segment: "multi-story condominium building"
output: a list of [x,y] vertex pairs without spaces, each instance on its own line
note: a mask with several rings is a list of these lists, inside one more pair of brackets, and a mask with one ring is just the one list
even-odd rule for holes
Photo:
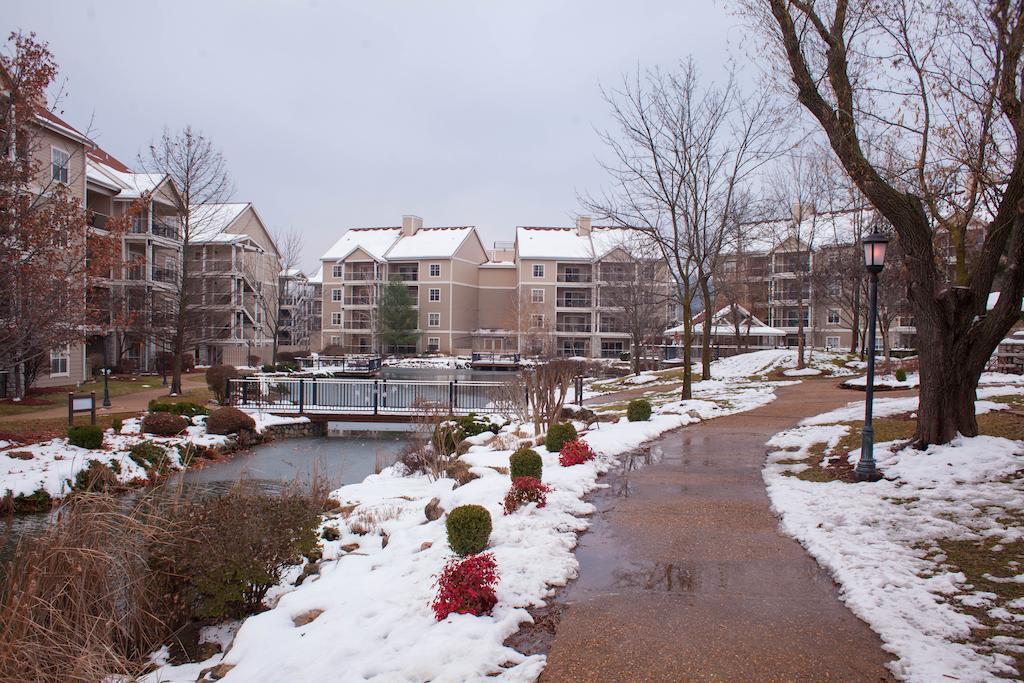
[[[381,348],[376,332],[375,308],[384,283],[391,279],[405,283],[416,302],[418,323],[416,347],[397,350],[462,354],[476,350],[511,351],[578,356],[616,356],[630,349],[630,337],[623,324],[622,313],[611,301],[602,301],[602,293],[626,278],[628,269],[637,265],[634,235],[622,229],[592,226],[589,218],[581,217],[575,227],[518,227],[515,242],[500,242],[488,253],[473,227],[423,228],[421,218],[406,215],[400,227],[350,229],[323,257],[323,347],[350,352],[390,351]],[[660,282],[665,292],[671,286],[664,266],[651,270],[651,278]]]
[[219,364],[246,365],[271,362],[273,352],[274,324],[278,314],[280,254],[271,234],[251,203],[204,204],[193,209],[191,218],[193,225],[201,226],[201,234],[189,242],[186,248],[190,271],[195,274],[186,285],[198,319],[195,323],[195,359],[197,364]]
[[314,306],[319,306],[320,302],[314,300],[314,295],[320,293],[301,270],[293,268],[282,270],[279,277],[279,305],[277,330],[279,351],[294,352],[308,352],[310,348],[310,339]]
[[309,277],[308,282],[310,289],[310,300],[311,298],[309,329],[309,351],[314,352],[319,352],[323,349],[322,330],[323,308],[323,266],[321,265],[313,275]]
[[181,250],[181,200],[173,182],[168,175],[137,173],[102,149],[94,147],[88,151],[86,187],[87,222],[93,231],[108,231],[112,220],[126,221],[121,244],[123,264],[106,278],[94,280],[87,295],[87,304],[91,310],[87,341],[87,361],[91,369],[106,365],[124,371],[158,371],[158,354],[169,352],[171,311],[179,285]]

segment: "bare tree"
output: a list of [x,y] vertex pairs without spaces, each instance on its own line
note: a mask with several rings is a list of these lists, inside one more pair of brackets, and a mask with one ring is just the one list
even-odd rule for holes
[[[601,331],[629,333],[631,346],[630,361],[633,374],[640,374],[642,359],[648,350],[662,338],[669,323],[668,309],[671,302],[675,301],[660,251],[652,241],[641,235],[625,242],[600,264],[605,284],[600,287]],[[605,313],[609,309],[614,309],[615,313]]]
[[542,302],[533,302],[527,288],[518,288],[513,294],[506,325],[516,333],[521,354],[547,359],[555,357],[555,321],[549,319],[544,312],[545,308]]
[[[1020,0],[940,0],[931,4],[906,0],[739,0],[739,4],[764,33],[771,58],[791,82],[782,83],[817,123],[849,177],[893,227],[905,254],[909,297],[917,326],[921,364],[920,405],[915,441],[918,446],[948,442],[959,433],[970,437],[978,433],[974,404],[978,379],[995,348],[1020,316],[1024,282],[1024,216],[1019,207],[1024,195],[1024,105],[1021,100],[1021,61],[1024,50],[1024,9]],[[1001,293],[993,310],[986,312],[986,302],[999,274]],[[976,255],[970,255],[971,231],[980,237]]]
[[[767,95],[751,98],[742,93],[731,75],[723,86],[703,86],[692,60],[683,63],[677,73],[667,74],[655,69],[625,80],[619,90],[604,93],[617,125],[617,131],[603,133],[603,140],[612,153],[613,161],[604,166],[613,179],[613,189],[603,197],[583,199],[590,211],[616,224],[645,234],[657,245],[675,282],[675,293],[683,313],[683,399],[692,396],[692,354],[694,301],[698,291],[710,300],[710,285],[731,227],[739,223],[740,193],[756,171],[777,152],[781,124]],[[709,376],[707,352],[703,371]]]
[[200,132],[187,125],[182,131],[175,133],[165,129],[160,138],[149,145],[148,154],[140,156],[140,165],[151,172],[169,175],[176,186],[182,201],[181,261],[173,293],[172,393],[181,393],[182,356],[208,334],[204,326],[201,274],[191,258],[186,258],[189,246],[213,236],[219,227],[215,205],[225,202],[233,191],[223,154]]

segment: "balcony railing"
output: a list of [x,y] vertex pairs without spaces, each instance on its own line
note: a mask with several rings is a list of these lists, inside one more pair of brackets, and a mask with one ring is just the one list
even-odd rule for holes
[[90,211],[88,218],[88,226],[105,230],[107,229],[107,223],[109,220],[109,216],[95,211]]
[[177,280],[177,271],[173,269],[162,268],[158,267],[153,267],[152,272],[152,280],[157,282],[172,283]]
[[390,280],[395,281],[413,282],[418,281],[418,272],[399,271],[390,275]]
[[148,217],[144,216],[137,216],[132,219],[131,225],[129,229],[131,233],[142,234],[148,232],[149,225],[148,222]]
[[371,321],[368,319],[353,318],[344,320],[343,329],[367,330],[371,329]]
[[346,271],[344,274],[344,279],[352,281],[364,281],[373,280],[376,278],[374,271],[356,270],[351,271]]
[[174,221],[163,219],[154,219],[152,230],[154,235],[174,240],[180,239],[180,226]]
[[375,301],[375,297],[366,295],[367,296],[348,296],[344,297],[344,305],[372,305]]
[[592,282],[592,277],[590,273],[573,273],[559,272],[557,275],[557,282],[562,283],[588,283]]
[[590,323],[562,322],[558,322],[556,325],[556,332],[590,333],[592,331]]
[[558,297],[556,300],[556,306],[564,308],[587,308],[591,307],[591,299],[583,297]]

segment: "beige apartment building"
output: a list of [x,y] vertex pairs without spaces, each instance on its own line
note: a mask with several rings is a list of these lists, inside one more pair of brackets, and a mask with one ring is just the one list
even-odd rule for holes
[[[454,354],[489,351],[616,357],[630,348],[629,335],[623,330],[621,311],[601,302],[601,288],[622,279],[624,268],[636,258],[629,247],[635,237],[623,229],[592,226],[589,218],[582,216],[574,227],[518,227],[514,242],[497,242],[491,251],[485,250],[474,226],[424,228],[420,217],[405,215],[401,226],[350,229],[323,255],[322,318],[321,347],[343,352],[391,351]],[[390,280],[404,281],[417,304],[417,344],[405,349],[382,349],[376,334],[376,307],[383,285]],[[663,286],[670,287],[666,273],[662,268]]]
[[191,221],[199,233],[186,247],[186,256],[190,261],[190,268],[197,276],[189,279],[190,297],[195,303],[196,314],[199,318],[195,325],[195,362],[202,365],[225,364],[240,366],[271,362],[279,301],[280,252],[271,234],[251,203],[204,204],[192,210]]

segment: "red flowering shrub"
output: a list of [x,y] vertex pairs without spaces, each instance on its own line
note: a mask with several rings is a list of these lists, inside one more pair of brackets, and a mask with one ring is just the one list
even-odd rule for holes
[[596,454],[587,443],[579,439],[564,443],[559,454],[559,463],[564,467],[580,464],[595,458]]
[[438,593],[432,605],[436,620],[441,621],[451,613],[481,615],[489,614],[497,601],[495,590],[499,577],[496,562],[492,554],[484,553],[461,558],[451,558],[437,578]]
[[532,502],[536,503],[538,508],[546,506],[546,495],[552,489],[536,478],[527,476],[513,478],[512,485],[504,500],[504,514],[511,514],[527,503]]

